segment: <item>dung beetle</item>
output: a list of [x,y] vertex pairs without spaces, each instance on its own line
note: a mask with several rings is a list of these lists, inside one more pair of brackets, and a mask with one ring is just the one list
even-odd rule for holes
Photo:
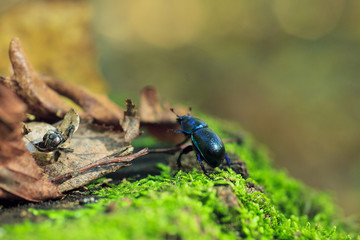
[[219,166],[225,158],[227,160],[227,164],[230,166],[231,162],[226,153],[225,152],[225,147],[221,139],[216,132],[209,128],[206,122],[196,117],[190,116],[191,110],[190,106],[188,115],[178,116],[180,115],[176,114],[173,108],[169,108],[177,117],[177,121],[181,126],[181,130],[174,130],[178,133],[182,133],[187,137],[184,141],[178,144],[179,145],[183,144],[191,138],[192,144],[181,151],[178,157],[177,161],[177,165],[179,169],[182,167],[181,162],[181,158],[183,154],[186,154],[195,149],[196,156],[203,171],[206,176],[210,177],[205,168],[202,161],[204,161],[210,166],[214,168]]

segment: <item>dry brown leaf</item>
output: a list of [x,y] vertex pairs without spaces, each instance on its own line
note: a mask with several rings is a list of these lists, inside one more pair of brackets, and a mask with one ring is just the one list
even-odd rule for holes
[[[26,147],[23,141],[21,131],[23,128],[21,121],[25,119],[25,106],[10,90],[3,86],[0,86],[0,100],[1,108],[4,114],[0,116],[0,129],[5,129],[4,133],[9,133],[0,136],[0,198],[5,199],[23,199],[31,201],[40,201],[60,197],[62,193],[80,187],[106,174],[117,170],[125,166],[129,166],[132,160],[138,157],[148,154],[148,150],[144,149],[132,155],[133,148],[125,139],[126,132],[115,131],[110,127],[106,127],[89,123],[81,123],[79,127],[72,137],[72,139],[67,149],[72,149],[72,151],[59,150],[52,152],[40,152],[34,148],[33,143],[44,135],[49,130],[56,128],[52,125],[42,122],[31,122],[26,124],[27,134],[23,139],[28,142]],[[130,121],[136,124],[130,125],[128,131],[134,133],[139,131],[135,129],[139,127],[139,119],[136,115],[130,100],[128,111]],[[49,159],[54,158],[47,163],[41,162],[40,168],[34,159],[40,158],[39,153],[48,155]],[[12,103],[12,108],[4,105]],[[65,122],[70,120],[65,117]],[[1,117],[6,115],[6,119]],[[64,125],[60,123],[60,127]]]
[[7,88],[3,86],[0,86],[0,127],[1,131],[0,140],[0,198],[13,199],[25,199],[31,201],[41,201],[47,199],[60,197],[61,194],[56,185],[51,182],[38,166],[26,148],[22,138],[21,132],[23,128],[21,121],[25,120],[25,105]]
[[127,105],[127,110],[125,113],[124,121],[122,123],[122,127],[125,133],[125,134],[124,138],[126,142],[130,142],[138,136],[140,135],[140,118],[141,117],[137,116],[137,111],[135,110],[135,106],[130,99],[126,99]]
[[[50,77],[39,76],[28,61],[17,37],[11,41],[10,48],[10,58],[14,73],[10,78],[0,77],[0,129],[2,133],[0,137],[0,198],[17,198],[33,201],[38,201],[61,196],[61,192],[72,190],[88,183],[92,180],[131,164],[131,160],[150,152],[146,149],[131,155],[133,149],[130,142],[139,135],[140,120],[136,113],[135,105],[128,99],[126,114],[105,96],[92,94],[77,86],[54,79]],[[63,144],[49,151],[35,148],[34,144],[42,140],[47,131],[56,129],[56,127],[44,122],[30,122],[24,129],[21,121],[25,121],[25,110],[33,114],[38,119],[53,121],[65,115],[64,124],[57,125],[58,129],[56,134],[63,134],[69,124],[77,125],[79,120],[73,117],[78,115],[72,110],[72,114],[64,115],[70,108],[63,102],[58,93],[71,99],[82,107],[84,111],[82,115],[83,119],[77,131]],[[27,134],[23,141],[22,132],[25,128]],[[16,97],[14,93],[24,101],[28,108]],[[97,126],[93,122],[103,124]],[[105,127],[104,125],[112,125],[112,127]],[[28,142],[25,148],[24,140]],[[125,123],[122,128],[120,123]]]
[[62,116],[70,109],[63,101],[58,94],[46,86],[46,85],[40,78],[33,68],[33,67],[28,60],[21,46],[19,38],[13,38],[10,44],[9,53],[10,60],[12,65],[13,73],[12,77],[0,79],[4,85],[11,89],[25,102],[28,107],[28,112],[40,118],[54,120]]
[[85,89],[76,85],[49,77],[50,76],[42,76],[41,78],[47,85],[49,87],[61,95],[65,96],[72,100],[82,108],[83,112],[80,118],[90,118],[95,120],[95,122],[110,125],[117,125],[121,124],[124,117],[123,110],[111,101],[108,97],[104,95],[91,93]]
[[[176,120],[176,115],[170,111],[170,107],[169,104],[165,103],[161,106],[159,99],[158,94],[155,87],[151,86],[146,86],[141,92],[141,98],[139,110],[140,118],[141,122],[141,126],[147,129],[148,133],[163,141],[168,141],[176,143],[181,142],[184,138],[183,134],[177,134],[170,130],[175,129],[180,129],[178,124]],[[184,107],[180,107],[176,110],[180,113],[184,113],[188,111]]]
[[[48,128],[44,122],[31,122],[25,125],[30,132],[26,136],[25,140],[31,141],[27,143],[29,151],[32,151],[35,158],[45,173],[58,184],[59,190],[62,192],[74,189],[84,185],[108,173],[113,172],[125,166],[129,166],[134,158],[147,154],[146,151],[134,154],[132,154],[133,148],[130,144],[131,140],[137,137],[139,133],[139,120],[131,100],[127,100],[127,109],[124,122],[128,122],[130,124],[125,124],[124,131],[115,131],[112,127],[108,127],[92,124],[86,121],[80,124],[78,129],[73,135],[67,149],[71,149],[71,151],[66,150],[59,150],[52,152],[38,152],[31,144],[42,138],[45,134],[52,126],[48,124]],[[64,121],[68,115],[66,114]]]
[[[97,164],[105,159],[112,159],[126,156],[131,154],[133,150],[132,146],[124,140],[124,132],[114,131],[108,127],[98,126],[88,123],[82,123],[74,134],[68,148],[74,150],[71,152],[59,150],[58,152],[59,156],[54,152],[43,154],[48,154],[56,160],[49,160],[48,164],[42,163],[41,167],[46,174],[52,179],[55,179],[61,192],[68,191],[84,185],[93,180],[102,176],[107,173],[115,171],[124,166],[128,166],[131,161],[126,161],[91,169],[87,172],[81,172],[83,168]],[[37,137],[31,133],[37,132],[44,128],[42,122],[32,122],[26,125],[30,132],[27,137],[29,140],[33,141],[32,137]],[[35,150],[30,148],[33,151],[35,159],[41,157],[41,155],[37,155]],[[66,176],[63,178],[60,176]]]
[[18,129],[17,127],[19,123],[24,117],[24,113],[26,110],[26,106],[10,91],[5,87],[0,85],[0,100],[1,98],[0,106],[1,104],[0,111],[0,133],[1,131],[0,139],[4,141],[10,141],[16,139],[21,133],[21,129]]
[[[154,86],[146,86],[141,92],[141,97],[139,110],[140,112],[140,117],[142,122],[153,123],[159,122],[162,120],[164,113],[163,115],[163,110],[158,99],[158,94]],[[171,118],[167,119],[173,122],[176,122],[176,120],[175,115]]]
[[[25,120],[25,105],[7,88],[0,85],[0,130],[4,133],[0,135],[0,199],[23,199],[31,201],[40,201],[60,197],[62,193],[82,186],[97,178],[131,164],[131,160],[149,153],[147,149],[131,154],[133,149],[129,142],[139,134],[139,121],[134,106],[129,99],[125,119],[129,122],[124,131],[116,131],[111,127],[96,125],[86,122],[81,123],[65,150],[59,149],[52,152],[40,152],[34,147],[34,143],[40,141],[47,131],[55,129],[52,125],[42,122],[28,122],[25,127],[27,134],[24,138],[28,143],[25,147],[22,134],[23,126],[21,121]],[[72,111],[65,116],[64,123],[59,125],[61,129],[65,126],[78,121],[73,119],[76,114]],[[47,162],[40,158],[46,155]]]
[[34,69],[28,60],[18,38],[13,38],[10,44],[9,55],[13,70],[13,76],[6,78],[0,76],[0,83],[8,87],[13,91],[24,101],[28,108],[28,112],[32,114],[38,119],[49,121],[60,120],[70,109],[61,98],[60,95],[67,97],[75,102],[83,109],[82,118],[89,118],[98,123],[117,126],[119,129],[124,117],[124,111],[115,104],[104,95],[91,93],[83,88],[70,83],[55,79],[51,77],[39,75]]
[[161,106],[156,88],[152,86],[146,86],[141,92],[141,97],[139,109],[140,117],[142,123],[172,123],[176,124],[176,116],[169,110],[170,106],[166,103]]

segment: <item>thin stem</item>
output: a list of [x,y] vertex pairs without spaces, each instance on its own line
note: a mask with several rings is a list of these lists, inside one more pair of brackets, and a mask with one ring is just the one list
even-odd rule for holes
[[119,157],[113,158],[105,157],[91,164],[85,166],[73,172],[67,173],[56,177],[51,180],[53,182],[62,182],[62,181],[83,173],[95,168],[116,163],[131,163],[132,160],[139,157],[149,154],[149,150],[148,148],[144,148],[138,152],[130,155]]
[[153,149],[149,150],[148,148],[145,148],[136,153],[129,155],[115,158],[105,157],[91,164],[85,166],[75,171],[58,176],[52,179],[51,181],[56,183],[65,181],[66,180],[83,173],[95,168],[112,164],[117,163],[123,163],[127,164],[131,163],[131,161],[139,157],[144,156],[150,154],[160,153],[169,154],[174,154],[179,151],[191,145],[190,143],[186,143],[188,144],[184,144],[170,148],[158,149]]

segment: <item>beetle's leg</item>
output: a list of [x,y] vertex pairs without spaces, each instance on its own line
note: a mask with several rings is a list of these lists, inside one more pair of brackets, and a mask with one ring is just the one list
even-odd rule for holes
[[70,153],[74,152],[74,149],[70,148],[58,148],[58,150],[59,150],[66,153]]
[[215,180],[211,177],[210,176],[206,170],[203,164],[203,162],[199,154],[196,154],[197,158],[202,169],[205,175],[209,178],[213,180]]
[[54,160],[57,161],[58,161],[59,157],[60,157],[61,153],[57,148],[54,152]]
[[186,136],[186,138],[181,142],[175,145],[178,146],[179,146],[187,142],[190,138],[190,136]]
[[181,163],[181,158],[183,154],[186,154],[193,150],[193,146],[191,145],[187,147],[182,150],[181,151],[178,157],[177,162],[178,169],[179,171],[182,166]]
[[225,156],[225,157],[227,161],[228,166],[230,167],[232,163],[226,153]]
[[184,134],[185,134],[182,130],[174,129],[169,129],[169,131],[171,131],[175,133]]
[[183,144],[189,140],[191,136],[181,130],[173,129],[171,129],[169,130],[175,133],[178,133],[185,134],[186,138],[181,142],[175,145],[178,146],[179,146]]

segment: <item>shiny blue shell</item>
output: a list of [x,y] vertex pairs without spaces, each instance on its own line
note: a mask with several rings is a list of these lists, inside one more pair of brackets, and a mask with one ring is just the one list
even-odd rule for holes
[[177,118],[177,121],[181,124],[182,132],[187,135],[190,135],[195,150],[200,156],[203,160],[213,168],[219,166],[223,161],[225,157],[225,148],[223,143],[219,136],[216,133],[216,132],[209,128],[206,122],[198,118],[184,115]]

